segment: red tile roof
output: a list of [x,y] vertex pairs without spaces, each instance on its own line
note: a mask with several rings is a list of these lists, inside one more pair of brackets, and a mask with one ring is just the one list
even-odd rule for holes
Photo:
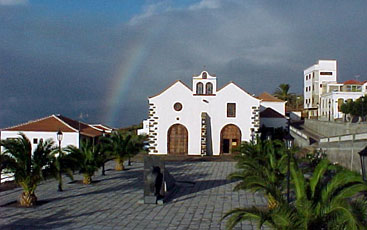
[[356,80],[348,80],[346,81],[342,84],[347,85],[363,85],[364,83],[365,82],[361,82]]
[[266,92],[264,92],[257,97],[263,101],[278,102],[286,102]]
[[80,134],[85,136],[92,137],[101,136],[102,132],[91,126],[82,122],[76,121],[72,119],[65,117],[61,115],[50,115],[50,116],[18,125],[4,129],[2,131],[20,131],[18,132],[27,131],[33,131],[56,132],[59,130],[63,132],[77,132],[80,128]]

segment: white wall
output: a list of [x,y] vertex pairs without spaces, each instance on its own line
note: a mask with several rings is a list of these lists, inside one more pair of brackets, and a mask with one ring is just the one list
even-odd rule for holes
[[148,135],[149,133],[149,120],[147,119],[148,120],[143,120],[143,127],[142,129],[138,129],[137,131],[137,135]]
[[[316,106],[320,97],[322,89],[320,88],[320,84],[324,84],[328,82],[331,83],[331,82],[336,83],[337,81],[337,64],[336,60],[319,60],[317,64],[315,64],[304,70],[304,107],[305,109],[312,108],[316,108]],[[320,75],[320,72],[332,72],[332,75]],[[311,76],[315,76],[307,79],[306,81],[306,76]],[[312,98],[312,95],[315,95],[315,102]],[[311,100],[311,103],[306,103],[306,100]],[[306,92],[306,88],[309,88],[310,90]]]
[[[335,119],[343,118],[343,113],[339,111],[338,106],[338,99],[343,99],[345,103],[348,99],[352,99],[354,101],[364,95],[364,93],[362,92],[331,92],[326,94],[322,95],[321,99],[320,110],[320,115],[321,119],[325,120],[329,120],[329,113],[330,115],[330,119]],[[330,109],[329,106],[329,100],[330,102]]]
[[[32,152],[34,151],[37,145],[38,144],[33,144],[33,139],[36,138],[38,139],[38,143],[42,137],[44,141],[50,138],[54,140],[55,144],[55,146],[58,146],[57,136],[56,132],[42,132],[30,131],[26,131],[22,133],[24,133],[31,143],[32,145]],[[63,132],[63,139],[61,142],[61,148],[65,147],[69,145],[73,145],[77,147],[79,147],[79,134],[75,132]],[[6,140],[4,139],[11,138],[16,138],[20,137],[19,135],[19,131],[1,131],[1,139]]]
[[[196,95],[180,82],[177,82],[161,94],[149,99],[149,104],[155,107],[154,112],[156,113],[151,117],[158,117],[153,121],[159,124],[149,132],[157,132],[155,144],[159,154],[167,154],[167,134],[170,127],[175,124],[182,124],[188,129],[188,155],[200,155],[201,141],[201,113],[205,112],[210,116],[211,122],[212,143],[213,155],[219,155],[220,151],[220,133],[223,127],[228,124],[235,124],[240,128],[242,136],[242,141],[250,139],[250,129],[254,128],[253,119],[254,116],[252,106],[259,108],[260,101],[243,91],[233,83],[228,85],[224,88],[216,92],[216,96]],[[227,103],[236,103],[236,118],[227,118]],[[182,111],[175,111],[173,106],[176,102],[180,102],[183,106]]]
[[267,108],[271,108],[284,116],[285,116],[285,106],[286,102],[277,102],[265,101],[261,101],[261,103],[260,112],[266,109]]

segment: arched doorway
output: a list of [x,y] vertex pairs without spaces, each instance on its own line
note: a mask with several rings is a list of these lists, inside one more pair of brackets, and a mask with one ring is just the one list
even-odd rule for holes
[[223,154],[227,154],[232,153],[232,150],[240,145],[241,139],[241,132],[239,128],[236,125],[230,124],[222,128],[221,132],[220,141],[220,153]]
[[172,154],[185,155],[188,153],[188,132],[185,126],[184,126],[180,124],[175,124],[170,127],[168,131],[167,138],[167,144],[168,154]]

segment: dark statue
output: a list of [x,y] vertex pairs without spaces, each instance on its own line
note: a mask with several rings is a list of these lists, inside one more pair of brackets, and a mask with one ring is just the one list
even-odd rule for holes
[[145,156],[144,159],[144,204],[156,204],[158,200],[162,200],[168,196],[173,189],[175,181],[165,168],[164,162],[157,156]]

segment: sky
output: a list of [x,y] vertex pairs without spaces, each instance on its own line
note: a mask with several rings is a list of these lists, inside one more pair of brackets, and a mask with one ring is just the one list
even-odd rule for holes
[[338,63],[338,82],[350,79],[367,80],[367,13],[367,1],[312,0],[304,1],[280,0],[276,1],[256,0],[159,0],[0,0],[0,129],[51,115],[59,114],[89,123],[101,123],[117,128],[139,123],[148,116],[148,97],[157,94],[178,79],[191,86],[192,75],[198,74],[204,69],[217,76],[219,88],[230,81],[234,81],[248,92],[257,95],[265,91],[273,93],[279,84],[286,83],[291,85],[290,91],[299,94],[303,93],[303,70],[314,64],[320,59],[336,59]]

